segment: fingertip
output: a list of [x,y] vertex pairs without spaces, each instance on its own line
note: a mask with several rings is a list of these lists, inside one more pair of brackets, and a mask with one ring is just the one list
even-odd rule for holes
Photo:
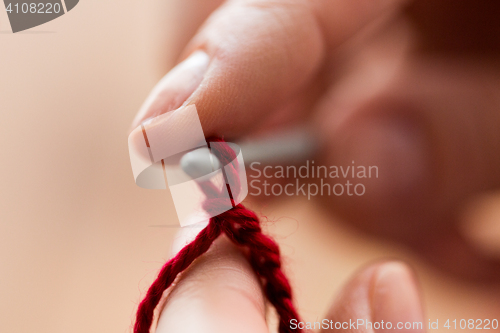
[[[374,322],[386,322],[385,326],[374,330],[377,332],[396,331],[415,332],[423,332],[423,313],[419,288],[413,272],[405,263],[398,261],[392,261],[380,265],[375,271],[372,279],[372,283],[370,301],[372,317]],[[390,327],[386,324],[390,322]],[[399,327],[399,323],[403,324]]]
[[[423,332],[423,314],[419,288],[415,276],[407,264],[399,261],[385,261],[374,263],[361,269],[354,274],[350,280],[342,289],[331,308],[327,316],[330,320],[331,326],[321,332],[337,331],[336,323],[355,322],[354,331],[358,332],[377,333],[388,331],[398,331]],[[353,331],[353,326],[341,327],[346,331]],[[403,327],[408,322],[411,327]]]
[[132,128],[135,128],[146,120],[176,109],[180,107],[198,87],[202,81],[210,62],[210,57],[202,50],[194,50],[188,57],[173,68],[157,83],[148,96],[135,117],[132,123]]

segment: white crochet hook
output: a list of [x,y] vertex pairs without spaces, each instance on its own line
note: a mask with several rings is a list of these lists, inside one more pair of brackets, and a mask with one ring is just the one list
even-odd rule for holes
[[[259,162],[263,165],[270,164],[290,164],[300,162],[312,157],[316,151],[317,147],[317,142],[314,137],[306,128],[302,127],[279,132],[275,134],[267,136],[255,140],[242,141],[238,143],[244,158],[245,165],[248,166],[255,162]],[[207,148],[203,147],[191,151],[183,155],[179,162],[181,170],[192,179],[199,181],[209,180],[212,172],[221,168],[221,163],[217,157]],[[170,225],[153,225],[150,227],[178,227],[178,224]],[[199,228],[199,225],[192,225],[188,227]]]
[[183,171],[189,176],[193,179],[202,179],[203,176],[207,175],[220,168],[221,164],[218,158],[208,149],[208,148],[205,147],[196,149],[185,154],[180,160],[180,166]]
[[[317,144],[313,135],[306,128],[302,127],[287,130],[253,140],[240,142],[238,144],[241,148],[244,158],[245,163],[247,166],[255,162],[263,164],[290,163],[307,159],[313,156],[317,148]],[[185,154],[180,161],[180,165],[182,170],[194,180],[208,174],[220,168],[220,162],[217,157],[204,147],[192,151]]]

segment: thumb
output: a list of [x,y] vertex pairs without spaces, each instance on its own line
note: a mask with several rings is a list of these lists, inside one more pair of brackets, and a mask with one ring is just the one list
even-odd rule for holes
[[231,136],[242,135],[254,128],[277,107],[305,87],[319,70],[326,52],[342,42],[382,12],[403,1],[391,0],[362,2],[349,0],[331,1],[282,0],[274,1],[255,0],[251,1],[230,1],[213,13],[185,50],[186,60],[168,74],[155,88],[134,121],[134,128],[144,120],[189,104],[195,104],[206,136],[220,135]]
[[371,265],[358,272],[343,289],[329,311],[327,319],[322,321],[322,332],[338,331],[349,332],[364,332],[368,333],[389,331],[394,332],[421,333],[425,331],[424,327],[422,307],[417,284],[411,271],[406,265],[400,262],[385,262]]

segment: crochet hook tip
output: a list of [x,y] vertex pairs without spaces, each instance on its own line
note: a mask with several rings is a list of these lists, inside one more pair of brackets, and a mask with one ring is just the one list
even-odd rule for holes
[[213,154],[212,154],[208,148],[203,147],[194,150],[187,153],[181,158],[180,162],[180,166],[183,171],[189,176],[193,179],[197,179],[201,177],[205,176],[220,168],[220,162],[218,158]]

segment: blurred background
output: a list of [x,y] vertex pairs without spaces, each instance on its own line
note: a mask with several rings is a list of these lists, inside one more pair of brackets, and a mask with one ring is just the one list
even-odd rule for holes
[[[181,1],[107,1],[85,0],[63,17],[24,32],[12,35],[5,11],[0,9],[0,145],[1,149],[0,230],[0,332],[130,332],[136,306],[162,264],[168,259],[172,242],[178,229],[176,216],[168,191],[143,190],[135,185],[129,162],[127,139],[130,123],[151,88],[176,62],[178,49],[197,29],[181,19],[180,12],[190,13],[190,6],[180,6]],[[436,270],[403,248],[362,235],[336,220],[318,205],[302,198],[253,204],[257,212],[267,217],[266,228],[281,244],[288,271],[295,288],[300,312],[307,321],[321,318],[336,292],[354,271],[370,261],[382,258],[398,258],[406,260],[415,267],[422,284],[428,319],[500,318],[500,307],[497,297],[490,290],[466,284]],[[494,195],[483,200],[471,214],[481,218],[474,235],[493,251],[499,242],[500,199]],[[174,34],[175,29],[181,29],[184,34]]]

